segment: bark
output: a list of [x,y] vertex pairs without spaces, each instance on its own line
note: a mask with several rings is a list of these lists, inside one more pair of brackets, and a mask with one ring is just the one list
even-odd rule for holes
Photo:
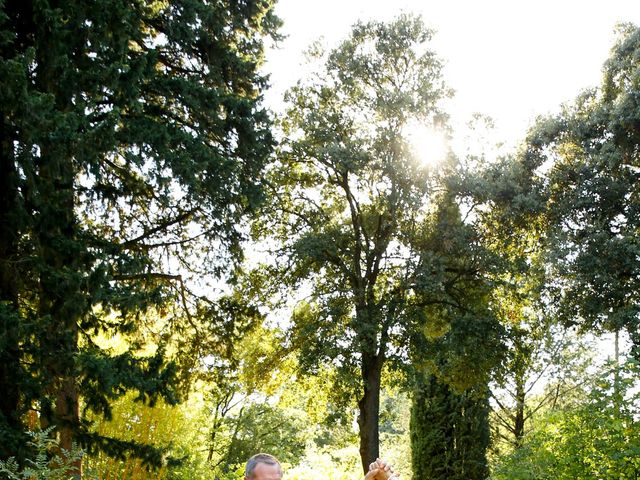
[[[79,394],[76,382],[76,368],[75,361],[79,348],[79,321],[85,310],[84,300],[79,279],[82,260],[76,242],[78,229],[74,209],[74,172],[71,159],[67,157],[64,147],[43,143],[41,147],[40,167],[37,182],[37,191],[40,198],[37,203],[36,228],[41,261],[43,265],[39,280],[39,320],[47,323],[47,336],[42,339],[43,367],[50,381],[44,392],[53,403],[53,410],[47,413],[51,415],[46,421],[56,426],[60,449],[71,450],[79,422]],[[82,460],[77,460],[75,474],[82,475]]]
[[526,396],[524,383],[519,377],[517,380],[515,396],[516,404],[516,409],[514,417],[514,427],[513,431],[514,435],[514,443],[516,448],[518,448],[522,445],[522,441],[524,436],[526,418],[525,417],[525,404]]
[[[43,339],[43,350],[49,352],[44,361],[44,367],[51,381],[47,390],[48,396],[54,401],[53,416],[50,420],[56,425],[60,448],[71,451],[76,429],[79,425],[79,395],[75,375],[75,358],[78,352],[78,324],[81,308],[79,286],[73,278],[65,278],[62,285],[55,284],[58,280],[57,275],[72,276],[77,273],[74,267],[78,261],[72,249],[62,250],[59,246],[61,238],[72,243],[75,239],[75,225],[72,207],[73,203],[73,196],[70,188],[66,195],[59,193],[63,198],[62,206],[67,207],[59,209],[58,227],[45,232],[40,236],[39,241],[45,266],[40,279],[40,300],[39,317],[49,322],[47,339]],[[44,209],[42,222],[50,224],[52,219],[47,217],[56,211]],[[77,462],[77,473],[81,474],[81,461]],[[50,180],[45,173],[43,182]],[[52,185],[41,185],[45,189]]]
[[[42,349],[49,352],[43,365],[51,381],[45,393],[54,401],[53,414],[49,421],[56,425],[60,449],[72,450],[75,429],[79,426],[79,395],[75,377],[75,358],[78,351],[78,317],[74,307],[67,302],[78,301],[78,290],[73,281],[67,281],[69,285],[58,289],[51,286],[54,281],[47,270],[58,273],[75,264],[75,260],[51,244],[52,236],[44,235],[40,241],[46,268],[41,275],[40,286],[40,302],[39,315],[41,319],[48,319],[48,334]],[[56,232],[56,237],[72,238],[68,229],[73,229],[73,224],[68,224]],[[77,471],[81,474],[81,461],[77,462]],[[62,215],[59,223],[65,223]]]
[[384,361],[384,356],[381,354],[375,355],[367,354],[363,354],[362,361],[363,394],[358,403],[359,409],[358,423],[359,427],[360,447],[359,451],[364,472],[367,473],[369,464],[379,457],[379,421],[380,399],[381,374]]

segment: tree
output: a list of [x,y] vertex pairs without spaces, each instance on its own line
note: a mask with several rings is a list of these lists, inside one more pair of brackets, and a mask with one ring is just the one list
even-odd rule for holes
[[588,379],[586,372],[593,359],[589,352],[589,348],[594,346],[576,337],[574,333],[553,322],[554,318],[541,318],[541,311],[526,313],[528,309],[516,309],[511,320],[518,319],[507,326],[507,345],[508,351],[505,361],[495,379],[492,395],[494,405],[493,412],[495,420],[496,450],[500,442],[506,442],[508,449],[520,448],[526,433],[534,422],[534,417],[552,409],[565,407],[575,402],[584,392],[585,383]]
[[489,380],[503,358],[504,328],[500,317],[495,314],[495,276],[500,271],[494,271],[495,257],[483,244],[481,230],[462,216],[455,194],[451,193],[438,205],[429,234],[422,238],[420,251],[431,259],[429,272],[437,272],[441,280],[440,291],[434,292],[427,289],[418,294],[417,310],[413,316],[417,321],[411,340],[412,397],[411,418],[411,434],[412,466],[414,478],[434,478],[485,479],[488,473],[487,452],[489,444]]
[[[266,80],[257,73],[265,36],[273,35],[277,23],[269,1],[225,2],[210,3],[195,0],[121,2],[114,0],[94,5],[86,1],[30,2],[0,1],[0,170],[0,327],[2,331],[0,390],[6,392],[0,405],[1,457],[17,452],[24,443],[23,413],[35,408],[43,425],[56,425],[62,448],[69,449],[74,438],[88,448],[117,453],[123,445],[91,432],[79,409],[81,397],[85,410],[110,417],[110,403],[130,389],[137,391],[137,400],[153,404],[158,397],[176,402],[176,368],[165,359],[172,331],[186,338],[206,339],[191,346],[192,356],[183,360],[192,364],[212,350],[226,332],[234,332],[233,319],[239,305],[232,300],[219,304],[189,296],[187,271],[199,270],[199,274],[221,274],[227,259],[239,257],[239,220],[260,201],[261,171],[273,145],[267,116],[258,104]],[[137,335],[136,339],[129,350],[116,355],[94,340],[97,333]],[[144,317],[155,312],[163,320],[164,330],[157,333],[155,351],[144,353]]]
[[[540,294],[548,280],[544,257],[548,224],[547,207],[548,199],[544,181],[538,176],[541,169],[540,158],[530,154],[525,145],[508,155],[498,155],[499,145],[481,146],[467,150],[467,155],[460,163],[459,175],[451,177],[452,189],[459,199],[458,203],[467,209],[466,221],[473,224],[482,245],[495,256],[488,263],[494,267],[487,271],[492,293],[484,303],[500,322],[502,330],[500,349],[504,355],[492,373],[493,417],[497,424],[498,437],[517,446],[525,433],[525,424],[536,411],[576,387],[571,370],[581,365],[580,349],[573,350],[579,343],[568,339],[570,334],[557,325],[556,318],[545,297]],[[473,138],[466,140],[471,145],[482,139],[481,132],[493,129],[491,118],[476,114],[469,125]],[[529,402],[532,388],[555,375],[554,391],[549,391],[534,405]],[[464,250],[455,254],[464,257]]]
[[389,23],[357,23],[348,38],[325,56],[319,48],[310,54],[324,64],[315,75],[290,90],[286,97],[289,106],[283,124],[284,137],[289,139],[279,156],[279,162],[271,171],[272,194],[277,200],[264,213],[255,230],[258,236],[275,238],[277,263],[267,268],[267,278],[274,289],[283,286],[294,288],[306,284],[310,290],[309,302],[299,304],[292,318],[291,342],[293,347],[301,347],[301,360],[308,373],[324,362],[335,364],[340,371],[341,390],[357,396],[361,459],[364,470],[378,455],[379,396],[383,366],[403,346],[404,312],[402,300],[411,289],[408,278],[409,242],[435,188],[429,171],[412,157],[406,139],[406,127],[413,120],[436,126],[445,119],[438,108],[439,101],[449,94],[440,77],[441,63],[427,45],[433,33],[416,17],[402,16]]
[[[111,406],[113,415],[109,421],[98,416],[92,417],[94,430],[103,437],[116,439],[123,444],[138,444],[147,446],[149,456],[154,454],[170,459],[162,468],[155,469],[153,473],[154,478],[161,479],[171,477],[170,472],[196,464],[202,464],[202,454],[193,447],[202,443],[202,434],[201,430],[204,420],[198,413],[193,402],[187,401],[177,405],[169,405],[160,400],[151,407],[135,401],[135,394],[129,394],[114,400]],[[100,452],[95,452],[84,460],[86,469],[98,478],[127,478],[132,480],[147,479],[150,475],[148,462],[138,454],[131,455],[124,451],[122,455],[115,456]],[[200,475],[193,475],[189,478],[208,478],[209,469],[200,467]]]
[[224,476],[230,475],[252,455],[260,451],[277,452],[279,460],[291,464],[299,458],[304,450],[310,423],[301,410],[286,404],[283,398],[294,389],[301,387],[291,385],[295,362],[293,357],[286,359],[281,358],[280,341],[283,333],[278,329],[272,329],[257,324],[235,344],[233,368],[225,368],[222,375],[216,375],[217,381],[205,383],[204,406],[208,417],[204,423],[208,432],[206,442],[207,458],[211,471]]
[[565,325],[579,325],[581,330],[597,333],[627,330],[638,350],[638,323],[640,308],[640,257],[638,201],[640,173],[638,150],[640,143],[640,68],[638,60],[640,53],[640,30],[633,25],[622,25],[620,29],[620,37],[603,69],[603,82],[600,88],[585,92],[572,104],[564,107],[562,113],[555,118],[541,119],[528,137],[527,155],[540,165],[551,165],[544,178],[548,184],[548,214],[550,219],[548,264],[555,277],[549,288],[549,298],[558,305]]
[[230,466],[242,464],[255,452],[266,451],[277,451],[279,459],[284,462],[291,463],[300,459],[304,452],[306,440],[305,435],[305,423],[303,418],[299,418],[294,414],[283,409],[271,406],[267,403],[257,404],[248,403],[231,422],[232,434],[225,457],[225,462],[222,466],[222,470],[228,470]]
[[433,375],[428,375],[414,393],[411,414],[411,431],[412,469],[414,478],[447,479],[467,479],[482,480],[488,477],[488,464],[486,456],[490,438],[489,431],[489,414],[488,391],[486,387],[470,388],[460,394]]
[[[498,458],[492,477],[498,480],[505,479],[570,479],[574,478],[595,479],[635,479],[640,473],[638,432],[640,427],[637,417],[639,402],[637,390],[638,367],[636,362],[632,361],[622,365],[615,364],[594,376],[592,390],[585,402],[567,408],[547,411],[535,423],[534,428],[525,435],[521,448]],[[620,396],[625,400],[621,403]]]

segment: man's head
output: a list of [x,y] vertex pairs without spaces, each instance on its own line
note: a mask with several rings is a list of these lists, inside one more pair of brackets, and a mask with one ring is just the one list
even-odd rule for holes
[[247,461],[245,469],[245,480],[281,480],[282,476],[281,467],[279,461],[274,456],[264,453],[260,453],[253,456]]

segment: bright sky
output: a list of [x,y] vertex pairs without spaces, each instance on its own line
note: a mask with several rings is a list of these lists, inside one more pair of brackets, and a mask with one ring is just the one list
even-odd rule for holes
[[[277,111],[281,105],[282,93],[304,75],[304,50],[314,41],[323,36],[326,44],[333,46],[343,39],[357,20],[389,20],[403,12],[421,14],[428,26],[436,31],[433,47],[446,64],[443,77],[457,93],[447,108],[455,129],[465,124],[475,112],[486,114],[495,119],[498,139],[513,145],[523,138],[527,128],[537,116],[555,112],[561,103],[573,100],[582,89],[600,85],[601,69],[615,38],[614,27],[618,22],[630,22],[640,25],[640,0],[336,0],[279,0],[275,10],[285,23],[281,32],[287,36],[278,49],[267,52],[266,71],[270,73],[272,87],[266,94],[267,105]],[[611,351],[612,339],[603,337],[601,351],[605,354]]]
[[619,22],[632,22],[640,26],[640,0],[418,0],[279,0],[275,10],[285,23],[282,31],[288,38],[282,42],[279,50],[268,51],[266,69],[271,75],[272,88],[267,96],[267,104],[277,109],[283,92],[302,75],[303,51],[316,39],[322,36],[330,47],[348,35],[351,25],[359,19],[389,20],[403,12],[420,13],[429,27],[437,31],[433,47],[446,63],[444,78],[457,93],[446,110],[452,115],[453,126],[465,124],[475,111],[494,117],[500,137],[510,143],[520,139],[535,116],[554,111],[561,103],[573,99],[582,89],[599,84],[602,65],[614,40],[613,26]]

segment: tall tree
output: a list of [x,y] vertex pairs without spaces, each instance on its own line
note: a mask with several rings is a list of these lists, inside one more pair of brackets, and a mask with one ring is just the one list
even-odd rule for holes
[[469,389],[461,393],[456,391],[433,375],[429,375],[421,383],[414,393],[411,414],[411,435],[412,469],[414,478],[484,480],[488,475],[487,451],[490,442],[488,388]]
[[449,193],[439,204],[427,234],[419,244],[421,253],[430,259],[428,269],[421,269],[442,278],[438,290],[427,289],[415,293],[418,299],[414,303],[416,325],[411,336],[411,365],[413,372],[411,419],[411,442],[413,474],[415,478],[434,478],[485,479],[488,474],[487,450],[489,445],[489,379],[503,357],[503,341],[504,329],[496,313],[494,294],[497,272],[494,266],[500,263],[481,240],[482,234],[470,220],[463,217],[455,195]]
[[339,383],[358,403],[361,458],[364,470],[378,455],[378,423],[381,376],[385,362],[396,357],[405,346],[406,313],[403,303],[413,287],[409,272],[412,258],[410,239],[417,234],[430,197],[436,189],[430,170],[413,157],[406,139],[406,126],[414,121],[433,126],[445,120],[437,105],[449,93],[441,81],[441,63],[428,46],[432,34],[418,17],[402,16],[388,23],[357,23],[347,39],[326,55],[319,48],[311,55],[324,63],[308,81],[302,81],[287,93],[289,107],[283,127],[288,141],[271,176],[277,199],[255,228],[258,235],[275,237],[277,264],[267,269],[272,287],[309,288],[308,302],[299,305],[293,316],[292,347],[301,347],[303,364],[311,371],[324,362],[334,363],[341,372]]
[[540,120],[529,136],[527,155],[535,162],[552,166],[546,174],[549,192],[548,214],[551,226],[549,234],[549,265],[556,278],[550,289],[550,298],[558,303],[564,322],[569,325],[578,325],[582,331],[605,332],[627,331],[633,340],[636,353],[640,344],[638,333],[640,314],[640,242],[638,234],[640,227],[640,74],[640,29],[632,25],[622,25],[620,29],[620,37],[604,66],[602,87],[584,93],[556,117]]
[[[0,457],[16,453],[22,443],[23,414],[35,408],[43,425],[55,424],[64,448],[70,448],[72,440],[113,453],[133,446],[91,434],[79,411],[81,397],[84,408],[109,417],[111,400],[131,389],[138,391],[139,400],[153,403],[159,395],[175,402],[175,368],[165,362],[165,347],[172,331],[184,332],[198,328],[205,339],[231,327],[218,321],[234,309],[233,301],[219,307],[205,302],[190,306],[184,273],[197,264],[201,274],[222,272],[222,257],[238,256],[239,219],[259,201],[261,170],[272,148],[268,117],[258,104],[266,80],[256,72],[262,58],[263,38],[274,33],[277,24],[270,1],[206,2],[197,0],[108,2],[69,0],[36,2],[0,1],[0,182],[0,325],[2,330],[0,388],[3,393],[0,409]],[[139,332],[145,311],[164,313],[165,329],[154,355],[143,355],[140,340],[118,356],[95,341],[95,335]],[[181,307],[171,313],[163,309],[177,303]],[[149,453],[147,462],[159,460]]]
[[[431,271],[437,271],[442,279],[442,291],[425,290],[417,295],[425,306],[416,317],[423,318],[423,326],[412,338],[412,365],[416,369],[415,394],[412,407],[412,456],[414,475],[420,478],[486,478],[488,474],[487,451],[489,444],[489,383],[498,375],[504,379],[504,363],[513,346],[523,341],[514,312],[514,303],[523,309],[534,301],[523,297],[533,294],[541,276],[536,259],[545,202],[539,184],[530,181],[537,166],[522,155],[499,157],[495,153],[472,149],[456,163],[456,169],[446,176],[447,189],[435,212],[433,226],[423,238],[419,249],[430,259]],[[470,124],[473,141],[477,141],[483,129],[492,128],[492,120],[477,114]]]

